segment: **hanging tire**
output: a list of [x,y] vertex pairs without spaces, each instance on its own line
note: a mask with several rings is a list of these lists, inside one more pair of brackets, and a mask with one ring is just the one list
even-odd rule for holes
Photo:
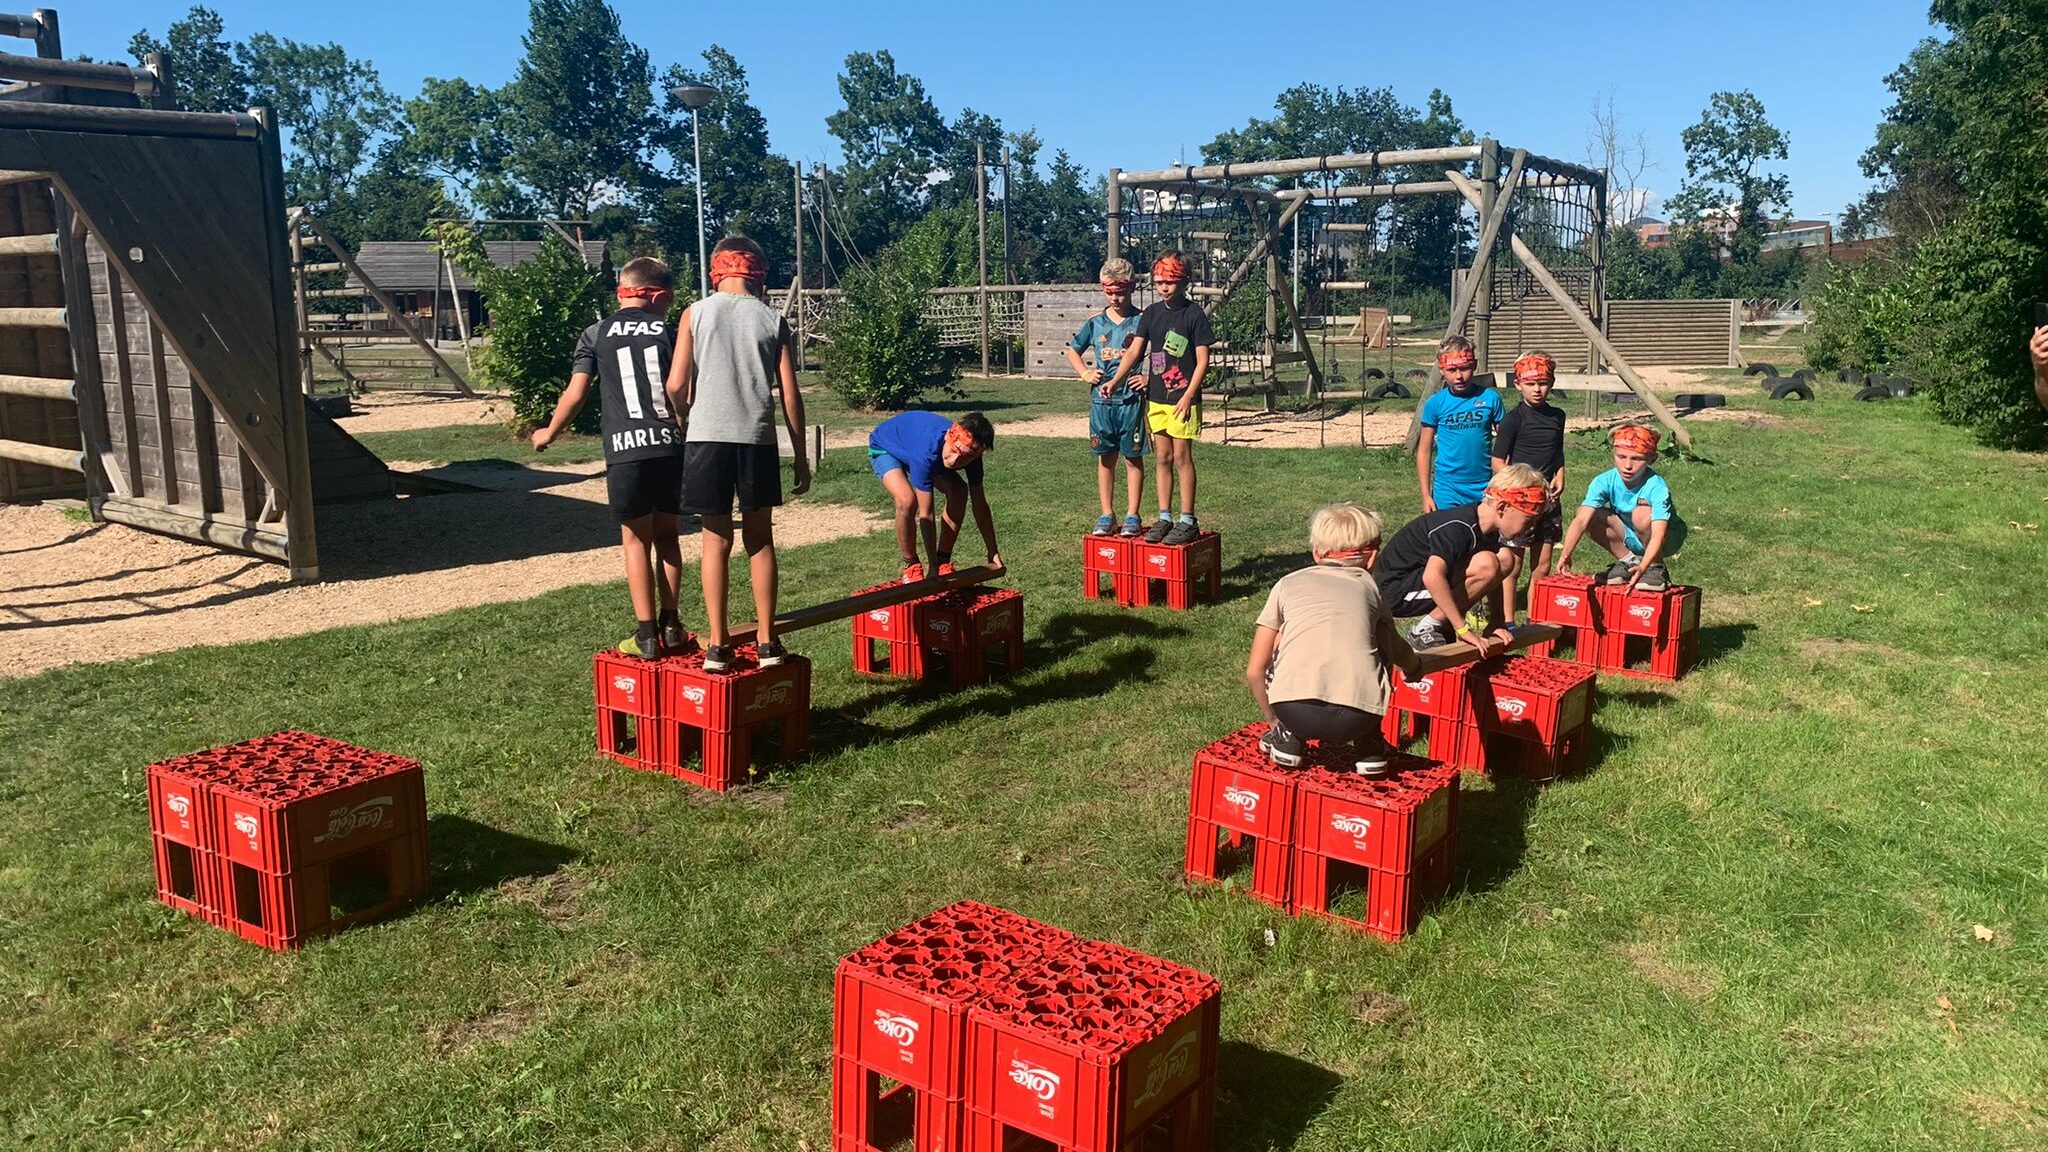
[[1366,367],[1363,371],[1363,380],[1386,380],[1386,373],[1378,367]]
[[1788,378],[1802,380],[1811,385],[1817,381],[1817,375],[1811,367],[1802,367],[1793,371]]
[[1371,391],[1370,398],[1374,400],[1384,400],[1393,398],[1406,399],[1412,398],[1412,394],[1407,387],[1397,381],[1385,381]]
[[1916,386],[1911,380],[1900,377],[1892,377],[1889,382],[1890,393],[1898,398],[1910,397],[1915,394]]
[[1889,388],[1874,384],[1868,384],[1857,391],[1853,396],[1853,400],[1860,402],[1867,402],[1875,400],[1892,398],[1893,393]]
[[1843,368],[1837,374],[1840,382],[1851,385],[1863,385],[1866,381],[1866,375],[1863,371],[1852,368]]
[[1795,379],[1784,379],[1771,388],[1770,397],[1774,400],[1795,399],[1809,402],[1813,399],[1813,391],[1804,381]]
[[1747,377],[1762,375],[1776,378],[1779,374],[1775,365],[1764,362],[1754,362],[1743,368],[1743,375]]

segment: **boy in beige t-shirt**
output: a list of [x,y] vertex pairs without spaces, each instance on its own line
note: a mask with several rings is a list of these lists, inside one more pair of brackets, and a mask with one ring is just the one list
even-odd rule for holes
[[1349,503],[1325,506],[1316,513],[1310,526],[1310,545],[1315,564],[1278,580],[1257,622],[1245,679],[1271,727],[1260,744],[1275,763],[1291,768],[1302,764],[1305,739],[1331,745],[1347,745],[1356,770],[1368,776],[1384,775],[1390,762],[1380,729],[1388,692],[1388,662],[1412,673],[1418,666],[1414,651],[1396,629],[1369,570],[1377,554],[1383,528],[1378,514]]

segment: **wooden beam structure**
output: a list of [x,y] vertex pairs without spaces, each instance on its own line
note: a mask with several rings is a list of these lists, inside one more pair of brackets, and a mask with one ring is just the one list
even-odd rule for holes
[[[909,583],[892,585],[810,607],[777,614],[774,622],[777,635],[847,619],[868,611],[889,607],[960,588],[988,582],[1002,577],[1007,569],[983,565]],[[750,622],[730,628],[728,642],[735,644],[751,642],[758,634],[759,622]]]
[[402,336],[421,349],[437,368],[448,376],[463,395],[472,398],[476,395],[464,377],[453,368],[430,342],[422,338],[389,295],[362,270],[351,253],[336,240],[312,213],[297,208],[294,213],[298,225],[303,225],[313,236],[386,312]]
[[[1415,675],[1425,675],[1477,662],[1477,651],[1469,645],[1461,642],[1416,651],[1420,664]],[[1532,623],[1509,627],[1514,638],[1500,654],[1524,650],[1537,644],[1562,638],[1563,627],[1553,624]]]
[[1153,184],[1187,183],[1191,181],[1247,179],[1414,164],[1435,164],[1473,161],[1479,157],[1479,146],[1474,145],[1424,149],[1390,150],[1378,152],[1327,155],[1318,157],[1194,166],[1182,166],[1146,172],[1114,172],[1115,182],[1126,187]]
[[[1526,160],[1526,152],[1517,149],[1513,154],[1500,192],[1489,207],[1482,209],[1482,225],[1472,271],[1466,277],[1454,299],[1446,335],[1462,332],[1484,278],[1478,271],[1487,264],[1485,257],[1496,242],[1500,229],[1511,211],[1518,179]],[[1441,371],[1432,362],[1422,395],[1413,414],[1405,440],[1406,450],[1412,455],[1419,441],[1421,404],[1442,385]]]

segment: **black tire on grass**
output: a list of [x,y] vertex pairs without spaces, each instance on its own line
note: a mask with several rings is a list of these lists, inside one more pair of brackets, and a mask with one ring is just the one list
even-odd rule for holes
[[1818,381],[1815,371],[1809,367],[1801,367],[1792,372],[1788,378],[1803,380],[1810,385]]
[[1775,377],[1779,375],[1778,370],[1774,364],[1763,362],[1754,362],[1743,368],[1743,374],[1746,378],[1761,375]]
[[1903,398],[1914,396],[1917,386],[1911,380],[1900,377],[1892,377],[1889,382],[1890,391],[1894,396]]
[[1770,397],[1774,400],[1796,399],[1803,401],[1810,401],[1814,398],[1812,390],[1804,381],[1795,379],[1784,379],[1771,388]]
[[1853,395],[1852,399],[1859,402],[1867,402],[1876,400],[1892,398],[1893,393],[1887,388],[1881,385],[1869,384],[1860,389]]
[[1837,373],[1839,382],[1851,385],[1863,385],[1866,381],[1866,375],[1863,371],[1852,368],[1843,368]]
[[1366,367],[1363,371],[1363,380],[1382,380],[1386,379],[1386,374],[1382,369],[1375,367]]
[[1404,374],[1404,378],[1409,380],[1426,382],[1431,374],[1426,370],[1418,368],[1414,368],[1407,370]]

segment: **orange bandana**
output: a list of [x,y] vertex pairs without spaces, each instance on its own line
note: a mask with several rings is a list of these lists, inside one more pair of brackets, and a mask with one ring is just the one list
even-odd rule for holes
[[1126,280],[1118,280],[1114,281],[1106,280],[1100,282],[1100,286],[1105,293],[1122,295],[1131,292],[1133,285],[1132,281]]
[[742,277],[750,281],[759,282],[765,280],[766,270],[765,263],[758,255],[742,250],[729,250],[713,254],[711,261],[711,279],[714,285],[730,277]]
[[1453,349],[1440,352],[1437,357],[1437,365],[1440,370],[1468,369],[1476,367],[1476,355],[1474,351]]
[[650,285],[622,286],[616,290],[616,297],[625,304],[644,303],[650,310],[665,313],[674,295],[673,290]]
[[1661,438],[1659,433],[1653,429],[1642,425],[1625,425],[1615,428],[1611,435],[1612,444],[1615,448],[1647,456],[1656,451]]
[[967,457],[977,456],[982,450],[968,430],[955,424],[948,429],[943,442],[945,450]]
[[1554,383],[1556,372],[1555,361],[1550,357],[1542,353],[1528,353],[1517,359],[1513,368],[1513,379],[1515,384],[1532,383]]
[[1542,485],[1491,489],[1492,494],[1505,505],[1531,515],[1540,515],[1547,509],[1549,501],[1549,491]]
[[1176,257],[1164,256],[1155,261],[1152,267],[1152,275],[1155,283],[1170,282],[1184,282],[1187,278],[1187,267],[1184,261]]

